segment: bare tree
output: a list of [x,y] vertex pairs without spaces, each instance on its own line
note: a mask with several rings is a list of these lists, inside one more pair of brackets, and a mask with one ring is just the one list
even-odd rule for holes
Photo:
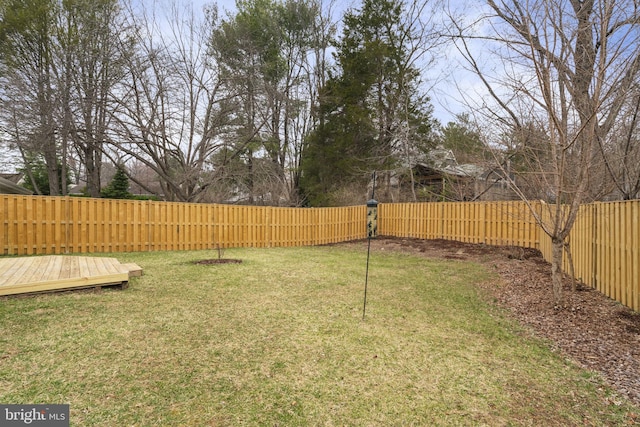
[[[562,280],[562,256],[581,203],[589,201],[601,191],[596,173],[601,175],[602,161],[598,148],[599,144],[611,137],[614,126],[628,100],[640,69],[640,6],[634,0],[487,0],[486,14],[467,27],[459,16],[452,20],[454,41],[473,72],[480,78],[486,90],[484,114],[508,134],[525,134],[528,122],[544,130],[545,142],[537,144],[546,160],[536,162],[538,167],[519,177],[534,180],[552,203],[545,204],[544,212],[532,211],[544,232],[551,238],[553,251],[552,267],[554,300],[558,306],[563,305]],[[491,73],[486,56],[481,59],[474,54],[471,44],[479,40],[492,49],[492,66],[501,73]],[[514,190],[529,202],[513,174],[504,173]],[[484,34],[473,34],[479,28]]]
[[[398,159],[400,174],[409,176],[410,200],[417,201],[416,186],[412,168],[418,161],[423,159],[425,153],[435,147],[435,130],[437,123],[431,116],[433,111],[422,76],[426,74],[430,67],[434,64],[443,40],[440,34],[440,25],[434,12],[442,5],[439,1],[423,0],[413,0],[406,3],[396,43],[405,49],[406,54],[396,66],[400,70],[394,91],[387,106],[380,112],[384,118],[378,128],[382,135],[391,132],[392,152]],[[391,194],[390,188],[391,174],[386,174],[387,193]],[[404,94],[414,92],[414,100]],[[418,104],[424,109],[419,111]]]
[[49,189],[36,188],[36,193],[67,194],[68,162],[80,166],[75,169],[86,174],[89,195],[99,197],[102,150],[108,127],[110,90],[122,76],[118,52],[115,47],[124,31],[119,18],[118,0],[87,1],[32,0],[27,2],[11,2],[1,26],[4,39],[2,43],[5,87],[2,111],[6,133],[22,155],[27,175],[32,176],[31,165],[35,159],[44,158],[47,170]]
[[606,141],[599,140],[599,145],[604,161],[608,177],[612,182],[614,190],[613,198],[620,198],[624,200],[630,200],[640,198],[640,88],[637,83],[633,89],[633,94],[628,99],[621,111],[619,120],[614,123],[610,137]]
[[[28,174],[30,161],[34,156],[42,156],[46,165],[49,184],[48,194],[57,195],[61,192],[59,165],[61,159],[57,142],[57,126],[55,118],[56,64],[54,60],[55,44],[55,22],[57,10],[57,3],[50,0],[32,0],[30,1],[9,1],[2,5],[2,21],[0,21],[0,61],[3,67],[3,106],[2,110],[5,135],[9,137],[12,143],[17,143],[23,156]],[[46,189],[38,189],[34,182],[37,193]]]
[[63,158],[67,158],[67,140],[72,143],[80,159],[87,185],[87,193],[93,197],[100,197],[101,185],[101,169],[104,146],[107,141],[111,114],[114,107],[112,96],[113,88],[123,80],[125,60],[130,54],[130,49],[123,49],[127,44],[122,36],[126,31],[117,0],[77,0],[63,3],[63,13],[60,18],[58,41],[60,45],[58,61],[61,65],[59,79],[60,83],[61,100],[59,104],[60,116],[60,136],[62,141]]
[[204,17],[191,6],[183,10],[175,3],[167,16],[157,17],[145,11],[134,17],[136,54],[130,57],[127,65],[129,76],[117,91],[119,106],[112,119],[114,123],[113,152],[108,154],[115,160],[132,158],[152,169],[158,176],[162,194],[158,195],[169,200],[198,201],[214,181],[204,179],[210,157],[225,144],[219,137],[225,127],[230,105],[229,97],[222,93],[215,64],[210,63],[206,50],[207,42],[215,15],[215,9],[209,9]]

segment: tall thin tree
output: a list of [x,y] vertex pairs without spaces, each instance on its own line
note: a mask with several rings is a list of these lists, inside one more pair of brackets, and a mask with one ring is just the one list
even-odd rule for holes
[[[521,177],[536,181],[536,186],[543,189],[548,202],[542,212],[530,205],[537,220],[552,242],[553,254],[552,268],[554,301],[559,307],[564,304],[562,285],[562,261],[568,238],[576,219],[581,204],[591,200],[600,193],[602,158],[598,154],[598,143],[608,139],[640,73],[640,9],[634,0],[505,0],[501,1],[487,0],[485,13],[479,20],[467,25],[461,16],[452,16],[453,39],[471,69],[480,79],[486,90],[481,113],[505,134],[524,136],[519,141],[526,141],[527,125],[533,123],[545,133],[544,144],[538,141],[537,148],[544,148],[545,162],[536,162],[541,168]],[[492,73],[487,53],[480,59],[471,46],[478,41],[493,52],[492,63],[501,63],[502,75]],[[503,175],[515,190],[529,203],[519,184],[506,170]]]

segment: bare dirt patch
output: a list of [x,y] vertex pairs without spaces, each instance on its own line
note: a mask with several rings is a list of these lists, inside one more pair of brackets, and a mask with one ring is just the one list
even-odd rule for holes
[[500,247],[443,240],[427,240],[379,237],[371,241],[371,251],[400,251],[422,255],[426,257],[479,262],[494,270],[503,279],[494,283],[484,283],[480,285],[494,301],[511,312],[514,317],[537,337],[550,341],[556,350],[585,368],[600,373],[607,383],[636,404],[640,404],[640,314],[612,300],[593,289],[582,286],[575,292],[571,292],[571,281],[567,279],[565,285],[566,307],[559,309],[553,307],[550,264],[545,261],[539,251],[512,247]]

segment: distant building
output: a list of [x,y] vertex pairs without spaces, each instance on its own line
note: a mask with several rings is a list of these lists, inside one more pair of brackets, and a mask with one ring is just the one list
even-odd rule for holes
[[0,193],[5,194],[16,194],[31,195],[34,193],[26,188],[19,185],[23,177],[22,173],[14,173],[12,174],[0,174]]
[[512,200],[517,199],[517,195],[510,189],[500,171],[495,168],[489,169],[485,166],[474,164],[458,164],[453,152],[440,146],[429,152],[424,162],[415,163],[412,167],[415,188],[420,200],[429,201],[479,201]]

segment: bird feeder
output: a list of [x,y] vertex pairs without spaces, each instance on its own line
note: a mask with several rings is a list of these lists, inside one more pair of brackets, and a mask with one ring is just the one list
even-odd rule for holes
[[378,215],[377,212],[378,202],[374,199],[370,199],[367,203],[367,230],[368,238],[375,238],[377,234],[377,219]]

